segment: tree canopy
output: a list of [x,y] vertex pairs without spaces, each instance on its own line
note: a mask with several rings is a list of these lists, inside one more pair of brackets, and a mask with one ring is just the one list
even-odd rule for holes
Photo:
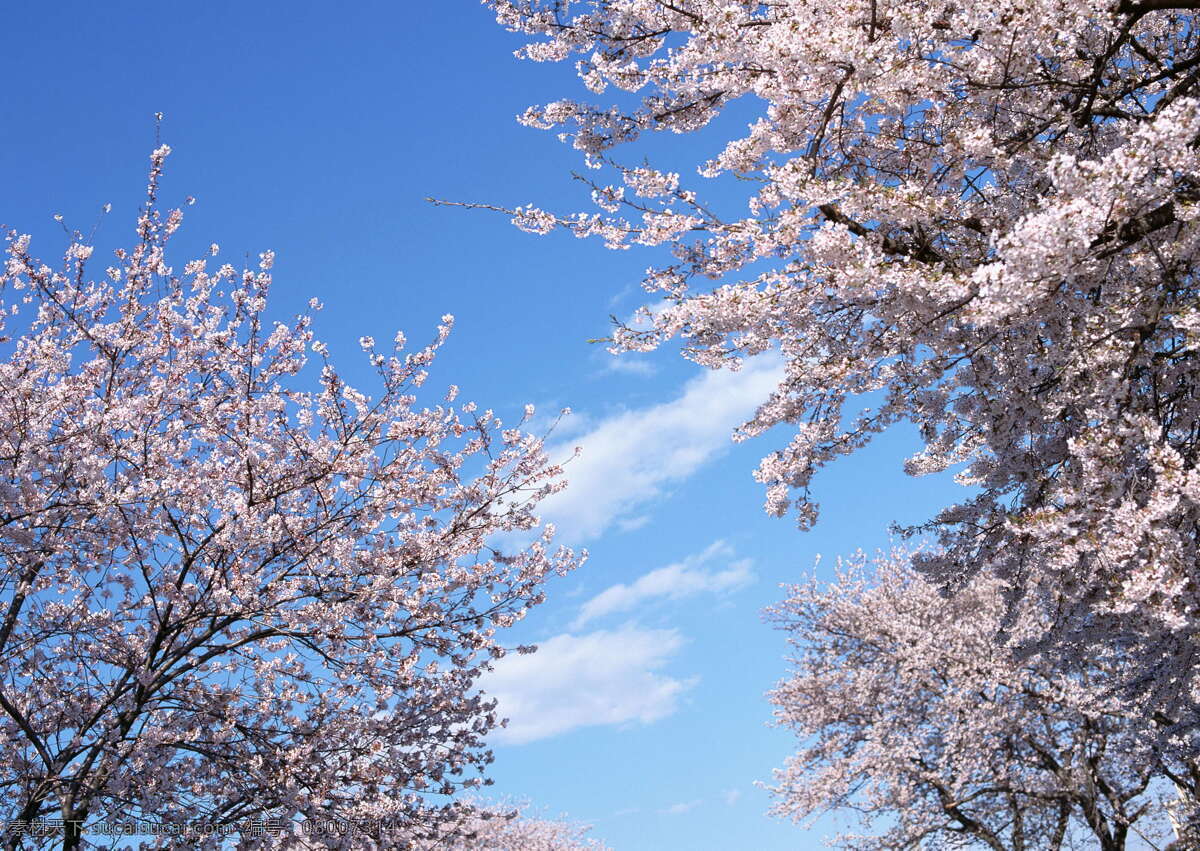
[[[183,214],[159,212],[158,185],[168,147],[156,149],[137,242],[97,279],[88,278],[92,248],[76,233],[58,272],[33,257],[28,238],[11,232],[0,287],[4,357],[0,364],[0,681],[0,788],[6,807],[5,847],[25,847],[24,825],[54,823],[66,849],[80,846],[89,827],[108,818],[149,822],[188,832],[189,847],[223,847],[221,829],[270,820],[278,831],[241,834],[238,847],[279,847],[302,821],[359,824],[348,840],[354,848],[396,847],[397,837],[453,839],[472,812],[454,796],[479,785],[491,756],[484,736],[499,723],[494,706],[472,687],[486,664],[506,652],[500,633],[543,599],[543,580],[576,565],[571,552],[551,548],[551,528],[538,528],[532,506],[562,485],[536,438],[448,392],[443,403],[424,408],[415,401],[436,351],[451,329],[449,316],[432,345],[405,353],[402,334],[388,348],[361,341],[379,388],[373,397],[346,384],[311,331],[311,316],[270,324],[265,313],[273,255],[264,253],[256,268],[210,267],[208,257],[173,267],[166,250]],[[497,533],[533,533],[532,544],[503,556],[491,547]]]
[[[951,590],[982,572],[1005,581],[1010,607],[1036,605],[1046,629],[1026,641],[1026,651],[1051,648],[1069,665],[1114,646],[1135,662],[1123,685],[1149,708],[1171,746],[1195,756],[1200,704],[1197,565],[1200,561],[1200,408],[1197,367],[1200,321],[1196,295],[1200,45],[1191,4],[1169,0],[1033,0],[980,5],[918,0],[738,0],[487,0],[502,25],[532,37],[519,54],[532,61],[574,60],[587,94],[529,108],[522,121],[559,131],[586,157],[596,210],[575,214],[513,209],[515,224],[538,232],[558,228],[601,237],[612,247],[664,246],[672,258],[648,271],[643,284],[660,297],[639,323],[616,328],[615,348],[644,351],[678,338],[686,356],[711,367],[736,367],[742,358],[775,348],[786,358],[787,375],[741,432],[746,438],[783,425],[792,437],[757,468],[771,514],[794,512],[803,528],[816,520],[812,475],[899,421],[917,425],[925,447],[905,463],[913,475],[949,470],[973,490],[917,531],[935,531],[942,546],[917,557],[918,568]],[[756,115],[744,134],[722,140],[691,176],[620,156],[647,132],[699,132],[735,102]],[[723,216],[730,194],[741,192],[743,215]]]

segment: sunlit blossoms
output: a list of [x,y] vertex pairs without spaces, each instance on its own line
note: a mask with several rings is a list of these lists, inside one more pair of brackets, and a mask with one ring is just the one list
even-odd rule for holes
[[509,808],[473,801],[471,813],[452,826],[446,839],[422,839],[411,843],[414,851],[607,851],[607,845],[586,836],[591,828],[566,821],[532,816],[530,808]]
[[[644,285],[664,299],[640,326],[617,329],[617,348],[646,350],[678,336],[689,358],[716,367],[774,346],[788,359],[787,376],[741,433],[747,437],[786,423],[793,437],[758,468],[771,513],[795,512],[804,527],[817,518],[809,487],[816,471],[899,420],[917,423],[926,447],[907,463],[914,475],[957,467],[959,481],[976,489],[934,520],[942,547],[918,567],[952,589],[981,570],[1008,582],[1010,604],[1029,596],[1047,630],[1023,634],[1026,651],[1051,647],[1069,663],[1118,646],[1132,663],[1124,685],[1157,721],[1168,744],[1194,756],[1200,712],[1200,531],[1198,356],[1200,315],[1195,283],[1200,157],[1200,44],[1191,4],[1150,0],[1037,0],[980,4],[879,0],[750,2],[746,0],[485,0],[503,25],[534,37],[521,54],[534,61],[574,58],[589,96],[531,108],[522,119],[536,127],[557,128],[587,157],[599,211],[585,229],[616,245],[663,245],[674,257],[648,272]],[[622,163],[617,149],[651,131],[698,132],[734,103],[752,121],[742,135],[714,144],[696,174],[680,167]],[[579,216],[561,216],[557,223],[581,233]]]
[[[1096,848],[1104,851],[1165,846],[1187,820],[1186,808],[1194,804],[1200,787],[1186,771],[1172,780],[1135,708],[1113,694],[1107,684],[1122,661],[1116,652],[1066,673],[1040,657],[1016,662],[993,638],[1007,610],[996,581],[982,576],[948,601],[909,567],[902,552],[870,562],[861,555],[842,568],[835,583],[825,586],[812,582],[791,588],[788,600],[770,610],[771,619],[788,634],[794,653],[794,670],[770,695],[778,723],[796,732],[801,747],[775,778],[776,814],[802,821],[836,807],[855,812],[859,818],[834,844],[855,849],[944,848],[1041,849]],[[1014,629],[1030,628],[1020,619]]]
[[[134,245],[93,281],[91,247],[75,241],[58,271],[32,257],[28,238],[10,233],[0,287],[3,357],[0,367],[0,792],[5,820],[58,820],[63,848],[89,842],[70,829],[115,817],[217,829],[272,818],[285,835],[239,834],[238,847],[309,847],[292,828],[312,819],[394,826],[413,839],[449,836],[470,810],[451,796],[479,784],[490,757],[483,736],[498,723],[492,705],[471,690],[484,665],[505,653],[497,633],[542,600],[544,579],[575,566],[571,553],[550,548],[551,529],[537,530],[534,503],[560,486],[538,439],[469,404],[418,405],[415,396],[451,324],[448,316],[433,345],[404,353],[402,336],[383,350],[363,339],[376,393],[350,388],[313,338],[308,315],[283,324],[265,318],[272,255],[248,270],[200,258],[175,269],[164,252],[183,216],[155,205],[165,146],[154,153],[149,193]],[[394,848],[396,839],[367,830],[338,841],[338,847]],[[498,532],[534,542],[514,553],[492,550]],[[225,847],[212,835],[187,847]]]

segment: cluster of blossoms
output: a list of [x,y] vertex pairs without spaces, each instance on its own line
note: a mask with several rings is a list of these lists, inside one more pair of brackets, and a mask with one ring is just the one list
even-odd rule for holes
[[531,816],[529,806],[510,808],[478,802],[467,817],[453,826],[446,839],[422,839],[413,844],[413,851],[609,851],[601,841],[587,837],[590,827],[566,821]]
[[[1047,849],[1085,847],[1116,851],[1129,847],[1163,847],[1192,814],[1186,808],[1200,790],[1197,779],[1162,762],[1150,724],[1108,686],[1125,662],[1117,651],[1068,671],[1043,656],[1017,661],[993,637],[1007,614],[1001,583],[982,576],[948,600],[911,568],[908,553],[898,552],[869,561],[860,554],[839,570],[836,582],[826,586],[813,582],[792,587],[787,600],[769,610],[769,618],[789,635],[795,670],[770,693],[778,724],[794,731],[803,745],[776,774],[774,814],[803,821],[833,808],[854,809],[862,823],[834,840],[839,847],[858,849],[936,848]],[[1011,629],[1036,632],[1037,622],[1018,616]]]
[[[497,633],[542,600],[544,580],[577,564],[570,551],[551,548],[551,528],[536,532],[535,503],[561,486],[537,439],[470,404],[418,407],[415,394],[451,325],[448,316],[432,346],[405,353],[400,335],[389,352],[362,340],[381,390],[372,397],[347,385],[312,336],[309,316],[269,324],[265,316],[272,256],[249,270],[194,260],[176,274],[164,253],[183,216],[159,213],[155,195],[167,148],[154,151],[148,198],[135,243],[98,281],[84,273],[92,249],[77,241],[58,272],[31,256],[28,238],[10,233],[0,284],[0,531],[0,794],[6,819],[27,823],[49,818],[86,826],[106,816],[214,826],[268,818],[284,824],[328,819],[400,825],[412,839],[448,836],[473,810],[453,796],[480,783],[491,756],[483,739],[499,719],[473,686],[482,669],[506,652]],[[533,543],[504,555],[491,547],[498,534],[516,532]],[[361,834],[345,847],[397,848],[392,840]],[[238,847],[277,847],[283,839],[243,838]]]
[[[667,245],[674,258],[649,272],[644,285],[663,299],[639,326],[617,328],[615,348],[642,351],[679,338],[688,357],[715,368],[774,347],[786,357],[787,375],[739,434],[746,438],[783,424],[794,436],[758,468],[772,514],[794,511],[804,527],[817,518],[809,484],[817,470],[899,421],[915,422],[926,445],[906,467],[915,474],[953,469],[975,491],[931,521],[942,546],[917,557],[919,569],[948,588],[962,588],[980,571],[1006,582],[1010,610],[1036,605],[1047,628],[1022,635],[1025,652],[1048,651],[1070,664],[1117,647],[1131,662],[1124,684],[1158,722],[1166,745],[1192,757],[1200,752],[1200,473],[1200,315],[1195,278],[1200,232],[1194,215],[1200,198],[1200,34],[1192,4],[1170,0],[1027,0],[979,5],[923,0],[485,0],[502,25],[533,37],[521,54],[538,62],[576,57],[581,78],[592,95],[613,90],[618,106],[563,99],[523,116],[533,126],[560,128],[593,168],[633,187],[638,198],[598,190],[609,241]],[[705,127],[733,102],[758,113],[745,134],[717,148],[698,170],[725,209],[736,186],[745,215],[725,217],[673,177],[628,168],[615,161],[615,149],[655,130],[688,133]]]

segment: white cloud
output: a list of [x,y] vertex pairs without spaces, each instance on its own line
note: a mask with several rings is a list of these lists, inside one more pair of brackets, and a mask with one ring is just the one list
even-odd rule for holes
[[732,559],[734,550],[723,541],[717,541],[702,552],[688,557],[681,561],[649,572],[630,584],[619,583],[608,588],[585,603],[573,624],[573,628],[579,628],[594,619],[616,612],[628,611],[646,600],[658,597],[677,599],[706,592],[719,593],[737,589],[752,581],[751,561],[747,559],[732,561],[723,569],[704,570],[705,565],[715,561]]
[[647,525],[652,518],[649,514],[643,515],[632,515],[628,517],[617,520],[617,527],[620,531],[625,532],[633,531]]
[[488,695],[497,699],[499,715],[509,718],[508,727],[493,734],[497,743],[520,744],[557,735],[578,727],[633,722],[650,723],[675,712],[681,694],[693,684],[658,672],[677,652],[685,641],[676,630],[653,630],[627,626],[617,630],[600,630],[581,635],[561,634],[539,644],[538,652],[528,655],[509,655],[496,662],[493,671],[483,676],[479,686]]
[[735,788],[724,790],[722,794],[723,799],[727,805],[732,806],[736,804],[741,799],[743,792],[739,789]]
[[640,359],[627,355],[609,355],[606,359],[603,369],[603,373],[611,373],[633,375],[644,377],[648,377],[657,373],[658,369],[656,365],[647,359]]
[[702,802],[701,800],[693,800],[693,801],[677,803],[663,809],[659,810],[659,814],[672,815],[682,815],[699,806]]
[[545,500],[538,508],[542,517],[555,523],[562,541],[573,544],[595,537],[636,511],[638,507],[661,495],[665,487],[686,478],[732,445],[732,430],[750,418],[777,385],[783,374],[779,358],[768,355],[750,359],[738,373],[727,370],[710,371],[686,383],[682,395],[670,402],[616,414],[600,421],[588,431],[550,449],[551,458],[570,457],[573,445],[582,446],[582,454],[565,465],[568,489]]

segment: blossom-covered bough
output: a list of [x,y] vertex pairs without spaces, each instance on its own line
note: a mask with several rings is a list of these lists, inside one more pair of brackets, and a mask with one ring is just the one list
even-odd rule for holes
[[[551,529],[536,532],[535,503],[560,485],[538,439],[469,404],[418,407],[415,395],[450,325],[448,316],[434,345],[404,354],[402,335],[388,351],[362,340],[380,390],[372,397],[347,386],[312,335],[309,316],[269,324],[265,313],[272,255],[250,270],[196,260],[175,270],[164,253],[182,214],[160,214],[155,198],[166,147],[154,152],[147,205],[138,221],[137,242],[95,281],[85,271],[92,249],[77,238],[58,272],[32,257],[27,237],[9,233],[0,291],[0,592],[0,796],[5,848],[26,847],[51,825],[65,848],[91,847],[99,824],[159,824],[156,846],[237,847],[326,847],[300,829],[330,819],[361,826],[337,847],[395,848],[399,837],[448,841],[471,812],[453,796],[480,783],[491,756],[483,739],[499,719],[473,686],[484,665],[505,652],[497,633],[542,600],[545,578],[575,566],[573,555],[550,547]],[[488,546],[497,534],[514,532],[534,543],[504,556]]]
[[472,809],[455,828],[450,840],[424,839],[411,843],[413,851],[607,851],[607,847],[600,841],[586,836],[591,827],[564,820],[536,816],[529,805],[507,807],[485,802],[472,802]]
[[[809,489],[814,472],[900,420],[916,423],[926,446],[906,463],[913,475],[958,468],[958,480],[977,489],[932,520],[943,546],[918,558],[920,569],[951,589],[983,571],[1008,583],[1010,602],[1037,606],[1048,630],[1027,640],[1027,650],[1051,647],[1067,661],[1117,647],[1133,662],[1126,685],[1181,753],[1200,753],[1200,476],[1196,468],[1200,439],[1200,312],[1195,281],[1200,193],[1200,34],[1190,0],[1004,0],[985,4],[916,0],[485,0],[504,26],[535,37],[520,53],[537,62],[575,57],[585,87],[618,105],[568,99],[529,109],[522,119],[533,126],[562,128],[591,165],[596,212],[557,216],[528,206],[514,211],[517,225],[538,232],[561,226],[618,247],[639,244],[669,247],[674,259],[649,271],[644,285],[663,299],[640,325],[616,329],[617,349],[649,349],[678,336],[688,357],[715,368],[775,346],[787,360],[787,376],[740,433],[747,438],[784,423],[794,436],[758,468],[772,514],[794,510],[804,527],[817,517]],[[758,113],[745,134],[714,147],[698,178],[619,162],[614,149],[650,131],[697,132],[733,103]],[[720,216],[738,190],[744,215]]]
[[[1016,662],[993,637],[1007,611],[999,581],[983,575],[948,600],[909,566],[906,553],[898,552],[869,561],[861,554],[842,567],[835,583],[792,586],[788,600],[769,610],[770,619],[789,634],[795,670],[770,693],[777,722],[795,732],[802,745],[776,775],[774,813],[803,822],[831,808],[857,813],[858,821],[834,841],[837,846],[856,849],[976,848],[993,850],[1091,848],[1106,850],[1165,847],[1181,831],[1197,789],[1194,785],[1181,800],[1160,767],[1146,724],[1108,685],[1123,662],[1118,652],[1095,658],[1068,674],[1053,661],[1035,657]],[[1019,620],[1012,629],[1036,629],[1038,625]]]

